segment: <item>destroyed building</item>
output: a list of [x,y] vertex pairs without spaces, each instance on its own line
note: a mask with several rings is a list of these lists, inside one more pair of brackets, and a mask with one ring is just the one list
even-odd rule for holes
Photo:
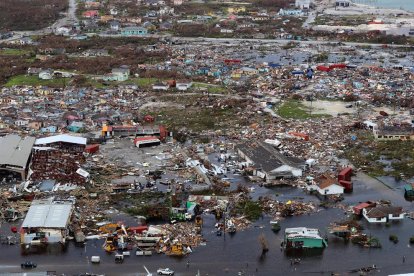
[[83,153],[86,146],[86,138],[72,136],[63,134],[65,135],[60,135],[37,139],[33,148],[33,153],[31,167],[32,172],[30,179],[34,181],[41,181],[49,179],[62,183],[84,184],[87,179],[87,173],[81,169],[81,165],[85,162],[85,157]]
[[381,127],[374,131],[375,138],[378,140],[414,140],[414,128],[411,126],[406,125],[408,126],[385,126]]
[[254,166],[253,175],[254,175],[268,181],[283,178],[293,178],[302,176],[302,173],[305,168],[305,162],[298,158],[286,156],[281,153],[274,148],[272,146],[262,142],[256,143],[245,143],[237,146],[237,150],[240,157],[244,158],[247,162],[247,166]]
[[8,135],[0,139],[0,171],[6,171],[13,172],[19,174],[23,181],[26,177],[32,148],[35,141],[35,137],[28,137],[22,138],[17,135]]
[[31,205],[29,210],[21,227],[21,244],[65,243],[69,231],[68,227],[72,214],[74,205],[72,200],[55,200],[53,197],[48,199],[40,200],[34,200]]
[[115,125],[110,126],[105,124],[102,128],[102,137],[121,137],[136,136],[134,137],[143,136],[152,136],[159,137],[161,141],[164,141],[170,134],[164,126],[160,125],[146,125],[144,126],[140,125],[134,126],[130,125],[126,126],[122,125],[123,126]]

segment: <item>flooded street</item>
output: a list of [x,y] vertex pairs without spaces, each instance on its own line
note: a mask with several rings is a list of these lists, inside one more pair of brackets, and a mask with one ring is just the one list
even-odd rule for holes
[[[189,256],[181,258],[170,257],[163,255],[156,255],[149,257],[138,257],[132,251],[123,264],[115,264],[113,254],[106,254],[102,248],[103,240],[89,240],[82,247],[75,246],[73,242],[69,242],[66,249],[62,250],[60,246],[49,247],[45,250],[23,255],[19,245],[1,245],[0,258],[0,272],[21,272],[20,265],[23,261],[29,260],[37,263],[39,267],[31,271],[55,271],[59,273],[72,274],[88,272],[109,275],[118,275],[123,274],[144,275],[143,264],[153,273],[160,267],[168,267],[176,271],[176,275],[195,275],[199,269],[202,275],[236,275],[242,270],[248,275],[279,275],[283,273],[298,275],[320,273],[329,275],[333,272],[343,273],[350,270],[375,264],[381,269],[378,275],[412,272],[412,267],[414,263],[413,250],[409,244],[409,239],[413,234],[414,221],[407,219],[389,226],[368,224],[365,220],[361,220],[365,233],[378,238],[382,245],[381,249],[363,248],[329,234],[328,229],[330,223],[347,219],[343,209],[325,209],[321,207],[317,213],[303,216],[289,217],[281,221],[282,230],[276,234],[271,229],[269,224],[270,218],[266,217],[258,220],[249,229],[230,235],[216,236],[214,226],[215,220],[213,215],[204,215],[203,235],[207,241],[206,246],[197,247]],[[292,257],[301,258],[301,263],[291,266],[290,259],[280,248],[284,229],[288,227],[299,227],[301,226],[319,228],[323,236],[328,237],[328,247],[322,252],[299,252]],[[352,195],[345,195],[344,203],[350,205],[375,198],[390,200],[397,206],[403,206],[405,210],[413,210],[412,204],[404,199],[402,189],[391,189],[380,182],[363,174],[353,178],[354,188]],[[260,188],[254,192],[276,196],[280,201],[294,200],[301,196],[306,201],[317,201],[316,197],[306,194],[299,189],[288,187],[279,187],[270,189]],[[264,233],[270,249],[266,256],[261,256],[261,249],[257,236]],[[101,256],[101,263],[97,265],[89,263],[90,256]],[[397,235],[400,241],[396,245],[387,239],[391,234]],[[3,225],[2,234],[10,235],[10,226]],[[402,263],[403,256],[406,256],[406,262]]]

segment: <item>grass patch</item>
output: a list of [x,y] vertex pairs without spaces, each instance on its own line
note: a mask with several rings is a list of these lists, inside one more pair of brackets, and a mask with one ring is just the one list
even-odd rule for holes
[[30,54],[30,51],[22,49],[18,49],[6,48],[0,50],[0,55],[15,56],[20,56]]
[[140,87],[149,87],[153,85],[153,84],[158,82],[161,81],[155,78],[133,78],[135,79],[131,79],[124,82],[125,84],[130,83],[132,83],[138,85]]
[[207,92],[214,94],[223,94],[229,91],[224,87],[219,85],[208,84],[204,83],[194,83],[193,88],[195,89],[206,88],[207,90]]
[[17,75],[19,76],[15,76],[11,77],[5,85],[5,87],[20,86],[24,85],[33,86],[43,86],[58,87],[62,87],[71,80],[62,78],[60,79],[43,80],[38,78],[38,76]]
[[291,119],[302,119],[317,118],[321,118],[330,117],[330,115],[324,114],[311,114],[311,113],[307,107],[303,105],[300,101],[290,100],[283,103],[277,108],[277,112],[281,117]]

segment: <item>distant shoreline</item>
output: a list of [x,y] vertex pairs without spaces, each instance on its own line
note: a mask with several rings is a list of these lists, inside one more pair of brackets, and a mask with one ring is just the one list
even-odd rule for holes
[[[412,13],[414,13],[414,2],[413,4],[409,4],[405,3],[397,4],[393,5],[392,3],[396,1],[392,0],[387,0],[384,4],[384,0],[379,0],[378,2],[370,3],[366,3],[360,2],[357,0],[352,2],[355,4],[368,6],[380,9],[385,9],[396,10],[400,10]],[[389,5],[385,3],[390,3]]]

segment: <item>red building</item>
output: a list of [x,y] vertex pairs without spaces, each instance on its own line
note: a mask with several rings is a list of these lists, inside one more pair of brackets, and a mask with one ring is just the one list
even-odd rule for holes
[[338,175],[338,181],[340,185],[344,187],[346,192],[351,192],[353,189],[353,184],[351,180],[352,172],[352,168],[350,167],[345,167]]

